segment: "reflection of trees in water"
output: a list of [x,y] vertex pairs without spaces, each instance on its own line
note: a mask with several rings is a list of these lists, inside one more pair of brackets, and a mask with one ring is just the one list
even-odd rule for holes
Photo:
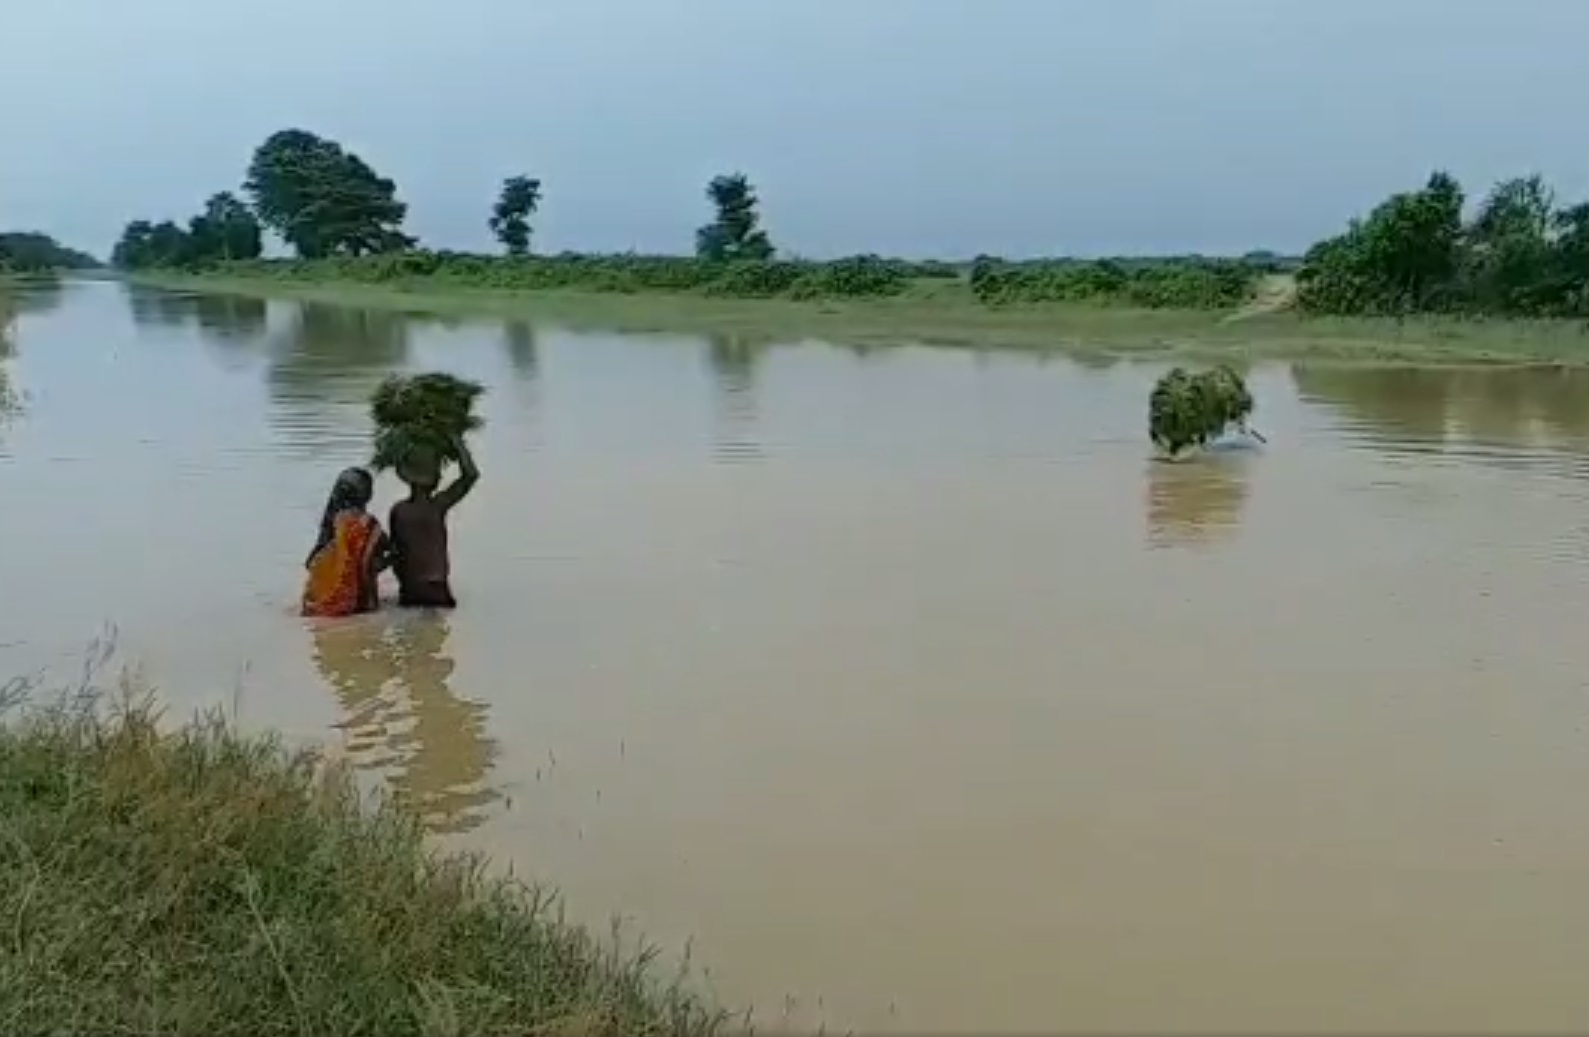
[[1055,356],[1065,355],[1067,359],[1078,367],[1091,371],[1107,371],[1118,365],[1121,359],[1118,355],[1097,351],[1080,350],[1069,354],[1063,354],[1050,350],[1040,350],[1037,355],[1040,363],[1049,363]]
[[409,353],[409,318],[395,312],[313,302],[298,303],[283,334],[275,341],[272,381],[274,386],[312,391],[321,386],[333,386],[350,376],[383,375],[406,364]]
[[1215,542],[1234,533],[1239,526],[1249,489],[1244,458],[1205,454],[1181,461],[1154,459],[1147,464],[1146,510],[1148,541],[1155,546],[1190,546]]
[[198,327],[208,335],[230,342],[247,342],[257,340],[265,334],[268,324],[268,308],[266,300],[241,296],[200,294],[193,298],[193,315]]
[[22,401],[11,380],[7,362],[17,354],[15,316],[19,310],[14,293],[9,293],[0,297],[0,432],[22,410]]
[[1376,368],[1294,364],[1290,372],[1300,398],[1324,405],[1380,433],[1428,440],[1513,441],[1541,437],[1554,446],[1582,444],[1589,439],[1589,370],[1560,367]]
[[268,306],[265,300],[236,295],[168,290],[124,283],[121,287],[135,325],[150,328],[195,328],[210,338],[230,342],[248,342],[262,338],[268,326]]
[[60,277],[40,274],[14,280],[9,289],[10,306],[18,315],[39,315],[51,313],[60,307],[65,293],[65,282]]
[[168,329],[185,327],[193,318],[196,293],[167,290],[123,282],[121,289],[135,325],[146,329]]
[[509,320],[503,324],[503,342],[511,367],[523,380],[532,381],[539,376],[539,353],[535,328],[530,322],[522,320]]
[[717,429],[713,453],[723,460],[758,459],[763,451],[753,432],[759,415],[757,397],[757,378],[760,365],[770,344],[768,339],[726,333],[713,333],[707,340],[707,359],[714,378],[714,405]]
[[406,365],[409,355],[409,322],[405,316],[394,312],[308,302],[298,304],[281,331],[271,336],[266,382],[273,409],[272,423],[300,447],[313,450],[366,435],[368,397],[383,376]]
[[859,362],[868,362],[880,356],[893,347],[859,339],[853,339],[833,343],[848,353]]
[[21,411],[21,399],[11,381],[7,362],[14,353],[14,346],[10,337],[9,330],[5,325],[6,315],[0,312],[0,432]]
[[430,832],[453,834],[479,826],[498,793],[487,785],[497,749],[485,732],[487,709],[481,704],[460,699],[449,687],[454,663],[446,651],[447,617],[414,613],[382,614],[317,625],[313,630],[315,664],[336,695],[343,715],[339,725],[347,734],[346,754],[353,766],[382,775],[394,799],[415,814]]

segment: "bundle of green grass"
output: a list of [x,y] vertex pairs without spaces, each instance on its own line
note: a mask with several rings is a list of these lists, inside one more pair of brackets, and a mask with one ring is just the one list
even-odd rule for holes
[[1204,372],[1192,373],[1178,367],[1171,370],[1156,383],[1150,398],[1149,431],[1154,445],[1173,458],[1193,446],[1204,446],[1231,426],[1244,427],[1254,407],[1254,401],[1243,379],[1230,367],[1222,365]]
[[372,465],[377,470],[396,468],[410,458],[421,456],[443,462],[456,461],[456,441],[483,426],[483,420],[473,412],[475,404],[484,391],[483,385],[444,373],[426,373],[415,375],[393,375],[386,378],[372,394],[371,413],[376,429]]

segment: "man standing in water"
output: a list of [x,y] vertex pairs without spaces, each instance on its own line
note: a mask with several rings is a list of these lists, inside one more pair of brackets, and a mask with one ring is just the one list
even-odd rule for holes
[[415,451],[398,466],[397,475],[409,486],[409,497],[393,505],[389,517],[389,532],[394,550],[393,571],[399,583],[399,604],[406,607],[455,608],[456,602],[450,588],[450,562],[447,526],[447,513],[469,493],[477,482],[480,474],[465,442],[459,436],[453,442],[460,469],[460,477],[439,492],[441,461],[429,452]]

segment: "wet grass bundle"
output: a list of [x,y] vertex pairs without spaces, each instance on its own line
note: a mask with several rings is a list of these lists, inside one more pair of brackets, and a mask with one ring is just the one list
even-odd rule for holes
[[1193,446],[1203,446],[1233,425],[1244,426],[1255,405],[1244,380],[1232,368],[1222,365],[1207,371],[1194,374],[1178,367],[1171,370],[1156,383],[1150,398],[1149,427],[1150,437],[1156,446],[1172,457]]
[[406,459],[420,454],[441,461],[456,461],[454,440],[480,428],[484,421],[473,413],[474,405],[484,391],[483,385],[444,373],[429,373],[410,376],[390,375],[372,393],[371,415],[376,428],[373,467],[380,471],[396,467]]

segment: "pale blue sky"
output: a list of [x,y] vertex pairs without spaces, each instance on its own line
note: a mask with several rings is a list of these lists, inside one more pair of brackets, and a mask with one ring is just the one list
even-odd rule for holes
[[706,210],[701,187],[713,172],[743,168],[761,188],[767,227],[778,245],[811,256],[867,251],[912,255],[1119,253],[1301,248],[1392,190],[1418,183],[1434,165],[1449,166],[1473,189],[1504,175],[1540,170],[1568,194],[1589,194],[1583,66],[1589,3],[1574,0],[594,0],[0,0],[0,226],[46,229],[71,244],[103,252],[129,217],[186,217],[210,191],[237,186],[253,146],[274,129],[296,125],[339,139],[396,181],[411,207],[409,229],[438,247],[484,247],[486,210],[502,177],[527,170],[547,183],[536,248],[687,250]]

